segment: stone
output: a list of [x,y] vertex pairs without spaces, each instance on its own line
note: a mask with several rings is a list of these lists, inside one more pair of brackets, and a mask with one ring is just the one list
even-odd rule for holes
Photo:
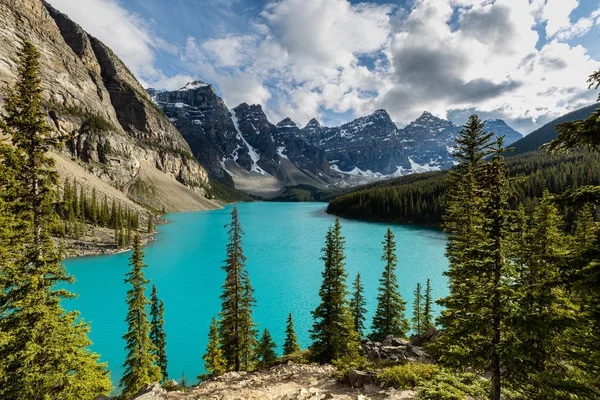
[[357,388],[362,388],[366,385],[375,385],[377,381],[377,374],[370,372],[362,371],[351,369],[348,373],[348,379],[351,386]]
[[160,384],[156,382],[145,386],[134,396],[132,400],[164,400],[166,396],[167,391],[162,388]]

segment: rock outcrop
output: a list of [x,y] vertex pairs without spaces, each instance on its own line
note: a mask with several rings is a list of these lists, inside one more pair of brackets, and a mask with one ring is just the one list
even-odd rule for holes
[[[194,158],[187,143],[168,118],[156,107],[151,98],[119,58],[107,47],[63,14],[41,0],[3,0],[0,5],[0,98],[4,98],[17,79],[15,57],[25,39],[31,41],[40,51],[40,76],[43,89],[44,105],[48,121],[57,132],[70,138],[57,161],[69,172],[63,160],[73,159],[82,169],[127,194],[135,201],[159,209],[175,210],[213,208],[217,206],[205,200],[203,195],[210,186],[207,172]],[[183,205],[169,201],[174,191],[184,197]]]
[[409,340],[402,339],[389,336],[382,342],[375,342],[367,341],[363,342],[362,346],[367,359],[372,361],[381,360],[396,362],[430,362],[431,360],[422,347],[415,345]]
[[239,372],[230,372],[192,388],[189,392],[165,392],[156,384],[147,386],[133,399],[138,400],[172,400],[179,399],[184,400],[201,399],[224,400],[236,399],[253,400],[290,400],[294,399],[303,400],[313,399],[320,400],[330,399],[335,400],[369,400],[373,399],[388,400],[415,399],[417,394],[413,391],[399,391],[392,389],[384,389],[372,384],[367,384],[360,388],[354,388],[338,383],[333,376],[335,368],[329,365],[314,365],[296,364],[291,362],[285,365],[279,365],[263,371],[251,373]]

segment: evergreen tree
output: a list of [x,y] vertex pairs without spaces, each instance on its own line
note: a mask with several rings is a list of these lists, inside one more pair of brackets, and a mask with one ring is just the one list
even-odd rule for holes
[[410,328],[409,323],[405,316],[405,308],[406,304],[403,300],[400,293],[395,271],[397,265],[396,246],[393,233],[389,227],[383,240],[384,252],[382,259],[385,263],[384,271],[380,280],[379,294],[377,295],[378,305],[373,319],[372,328],[372,333],[368,336],[375,341],[383,341],[388,335],[405,338]]
[[343,357],[353,351],[359,340],[358,335],[354,330],[352,318],[347,300],[347,295],[344,248],[345,241],[341,233],[341,225],[337,217],[335,225],[328,230],[322,258],[325,267],[322,273],[323,281],[319,293],[321,303],[312,313],[314,321],[311,336],[313,342],[310,347],[311,355],[316,362],[326,363]]
[[219,336],[217,319],[213,316],[209,331],[207,348],[203,358],[205,362],[204,366],[206,372],[198,376],[198,379],[202,381],[221,375],[226,371],[226,364],[221,347]]
[[[483,122],[474,114],[458,135],[455,155],[459,162],[451,172],[444,219],[444,227],[449,236],[446,253],[451,265],[447,274],[450,284],[450,295],[438,302],[445,307],[439,319],[444,328],[444,335],[432,345],[440,354],[442,363],[453,366],[485,370],[491,374],[491,400],[499,400],[501,395],[503,345],[504,338],[503,320],[506,310],[510,287],[504,280],[507,275],[508,242],[511,214],[508,201],[511,196],[503,156],[502,138],[498,139],[494,148],[489,142],[491,134],[483,130]],[[489,163],[483,159],[490,153],[493,157]]]
[[256,340],[256,332],[252,317],[252,310],[255,304],[253,292],[245,266],[246,258],[243,253],[242,244],[242,238],[243,232],[240,225],[237,207],[235,205],[232,210],[232,220],[228,234],[229,240],[226,249],[227,257],[223,268],[226,273],[226,277],[221,297],[222,303],[219,325],[219,334],[224,357],[227,363],[227,370],[240,371],[244,366],[247,370],[253,360],[252,349]]
[[164,328],[164,305],[163,301],[158,299],[156,287],[154,284],[152,288],[150,318],[151,316],[151,325],[150,338],[154,346],[157,365],[161,372],[163,383],[168,380],[166,347],[166,334]]
[[427,280],[423,308],[423,327],[424,331],[430,328],[434,327],[433,318],[432,307],[433,303],[430,279],[428,278]]
[[149,335],[152,327],[149,319],[147,308],[150,303],[145,294],[149,280],[145,279],[143,269],[148,266],[143,262],[144,254],[141,248],[140,237],[136,234],[134,241],[134,248],[130,260],[131,271],[127,273],[125,283],[129,283],[131,287],[127,293],[126,301],[128,308],[126,320],[128,331],[123,337],[126,342],[127,357],[123,365],[125,371],[120,383],[123,388],[124,397],[130,397],[137,393],[144,385],[161,380],[161,369],[156,365],[155,349]]
[[148,214],[148,224],[147,229],[148,233],[152,233],[154,230],[153,215],[149,213]]
[[521,249],[516,265],[513,314],[505,324],[512,331],[509,350],[511,360],[520,360],[513,366],[506,369],[509,381],[528,398],[564,398],[574,389],[571,384],[564,386],[566,370],[563,338],[567,329],[574,326],[577,312],[561,282],[561,272],[558,261],[567,254],[567,236],[560,230],[562,220],[547,190],[535,211],[531,223],[518,245]]
[[300,349],[298,342],[297,336],[295,332],[293,322],[292,313],[290,313],[287,319],[286,332],[286,336],[284,345],[283,350],[283,354],[286,355],[292,354],[298,352]]
[[363,338],[365,326],[364,325],[366,309],[365,307],[366,303],[364,296],[364,287],[361,281],[360,271],[358,272],[356,277],[353,283],[353,291],[352,296],[350,302],[350,309],[352,314],[354,329],[359,335],[359,337]]
[[275,351],[276,345],[267,329],[264,329],[263,333],[261,338],[257,344],[256,352],[259,359],[261,367],[266,367],[272,365],[277,359],[277,355]]
[[421,284],[418,282],[416,288],[414,292],[413,309],[412,326],[413,331],[418,335],[423,334],[425,330],[424,315],[424,298],[421,292]]
[[57,222],[56,207],[58,176],[54,168],[54,161],[48,154],[50,148],[61,146],[62,138],[54,135],[44,119],[39,75],[39,52],[28,40],[19,54],[18,81],[4,104],[6,113],[0,119],[0,131],[9,136],[13,146],[0,145],[0,222],[1,239],[0,252],[0,399],[67,399],[91,397],[109,392],[111,387],[106,364],[98,364],[98,355],[89,351],[89,325],[79,320],[77,312],[66,312],[61,306],[61,300],[73,297],[66,289],[56,286],[72,282],[73,278],[67,275],[50,236],[50,230]]

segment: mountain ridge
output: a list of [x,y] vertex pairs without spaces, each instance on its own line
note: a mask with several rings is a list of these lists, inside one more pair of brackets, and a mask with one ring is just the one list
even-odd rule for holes
[[[385,109],[379,109],[341,125],[332,127],[323,126],[314,117],[302,128],[288,116],[275,124],[269,121],[261,105],[243,103],[230,110],[212,85],[203,81],[193,81],[175,91],[160,91],[148,88],[156,103],[175,124],[189,143],[195,156],[207,167],[212,175],[245,192],[268,198],[281,194],[288,186],[306,185],[318,188],[356,186],[376,180],[419,172],[446,169],[453,165],[451,152],[455,137],[461,127],[450,121],[436,117],[427,111],[403,128],[398,128]],[[505,136],[508,144],[523,136],[501,120],[492,120],[491,124]]]

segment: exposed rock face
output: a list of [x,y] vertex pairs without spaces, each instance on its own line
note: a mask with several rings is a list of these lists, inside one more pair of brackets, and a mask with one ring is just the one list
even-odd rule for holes
[[[313,119],[301,130],[301,135],[309,140],[314,145],[325,150],[332,169],[345,175],[379,178],[399,176],[414,173],[450,168],[453,164],[452,149],[455,143],[455,139],[461,127],[449,121],[434,116],[427,111],[404,128],[397,128],[385,110],[377,110],[371,115],[359,118],[340,127],[322,127],[317,120]],[[504,144],[510,144],[522,136],[501,120],[487,121],[484,129],[506,136]]]
[[379,175],[389,175],[397,172],[399,166],[408,169],[409,164],[396,127],[385,110],[378,110],[371,115],[359,118],[342,126],[333,128],[321,127],[316,120],[312,120],[303,130],[303,134],[314,145],[325,150],[328,159],[334,170],[358,174],[363,171],[374,176]]
[[325,186],[328,175],[329,166],[324,151],[310,144],[299,135],[299,130],[291,120],[277,126],[269,122],[260,105],[249,105],[244,102],[230,111],[212,86],[201,81],[189,83],[177,91],[159,92],[151,88],[147,92],[154,96],[158,105],[183,134],[197,159],[203,163],[214,177],[232,179],[237,187],[251,193],[266,196],[277,194],[283,187],[306,183],[315,186]]
[[389,335],[383,342],[375,342],[367,341],[363,342],[362,347],[368,360],[383,360],[397,362],[403,362],[407,361],[416,362],[429,362],[431,361],[429,357],[422,347],[416,346],[409,341],[404,339],[395,338]]
[[[48,121],[59,133],[71,136],[62,154],[83,161],[88,171],[115,187],[131,195],[137,201],[157,208],[176,209],[172,204],[156,201],[164,191],[180,186],[201,194],[209,186],[207,173],[191,155],[190,148],[172,123],[163,115],[124,64],[102,43],[89,35],[68,17],[41,0],[5,0],[0,3],[0,98],[4,98],[16,81],[17,73],[14,57],[20,49],[24,40],[29,40],[40,50],[40,71],[45,107],[48,113]],[[140,172],[144,165],[167,177],[168,187],[156,187],[140,180]],[[137,189],[144,185],[147,190],[143,194]]]

